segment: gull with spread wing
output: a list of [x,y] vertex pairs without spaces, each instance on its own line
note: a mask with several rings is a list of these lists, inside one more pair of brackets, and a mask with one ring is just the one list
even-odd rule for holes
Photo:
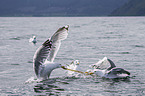
[[39,78],[48,79],[52,71],[57,68],[64,68],[64,66],[63,66],[59,63],[53,62],[56,56],[61,44],[61,41],[66,39],[68,34],[68,30],[69,26],[68,25],[61,28],[58,29],[52,36],[52,37],[45,41],[36,51],[33,58],[33,65],[35,73],[38,79]]
[[88,71],[88,72],[92,72],[93,73],[97,76],[98,76],[111,79],[118,78],[125,78],[130,76],[130,72],[126,71],[125,69],[116,67],[117,66],[113,63],[114,62],[106,57],[103,58],[103,59],[99,61],[95,64],[90,65],[90,67],[93,69],[89,70]]

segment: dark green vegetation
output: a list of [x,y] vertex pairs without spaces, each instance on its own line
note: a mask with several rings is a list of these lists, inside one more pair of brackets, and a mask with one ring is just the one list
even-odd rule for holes
[[113,16],[145,16],[145,0],[130,0],[130,1],[121,7],[117,9],[110,14]]
[[0,0],[0,16],[105,16],[109,15],[112,11],[126,3],[129,0]]

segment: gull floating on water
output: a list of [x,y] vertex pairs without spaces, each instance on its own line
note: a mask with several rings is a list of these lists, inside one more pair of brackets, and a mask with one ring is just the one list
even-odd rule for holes
[[106,57],[103,58],[103,59],[99,61],[95,64],[90,65],[90,67],[93,69],[89,70],[88,71],[88,72],[92,72],[96,75],[102,77],[111,79],[118,78],[125,78],[130,76],[130,73],[122,68],[117,68],[113,62],[114,61],[112,61]]
[[[75,60],[74,62],[73,60],[71,64],[67,66],[67,70],[68,69],[80,71],[81,73],[81,69],[79,65],[80,63],[80,61],[79,60]],[[70,71],[68,70],[67,73],[68,76],[78,76],[80,73],[74,71]]]
[[63,69],[64,65],[63,67],[60,63],[53,62],[60,47],[61,43],[61,41],[66,39],[68,34],[68,30],[69,26],[67,26],[69,25],[65,26],[61,28],[58,29],[53,35],[53,36],[43,43],[36,51],[33,58],[33,65],[35,72],[35,73],[38,79],[39,78],[48,79],[52,71],[57,68],[61,68],[62,67]]
[[33,36],[33,38],[31,38],[30,37],[29,42],[35,43],[33,44],[37,43],[36,36]]

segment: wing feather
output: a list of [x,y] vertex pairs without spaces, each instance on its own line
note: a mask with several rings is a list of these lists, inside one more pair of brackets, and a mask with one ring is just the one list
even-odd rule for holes
[[60,29],[53,35],[51,39],[52,43],[52,47],[50,53],[50,55],[48,57],[48,61],[53,62],[55,57],[56,57],[56,55],[59,49],[61,44],[61,40],[65,40],[66,39],[68,34],[67,30],[62,30],[62,28]]

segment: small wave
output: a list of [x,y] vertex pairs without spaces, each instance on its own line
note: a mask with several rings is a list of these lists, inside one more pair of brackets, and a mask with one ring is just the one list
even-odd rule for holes
[[137,47],[144,48],[144,46],[142,45],[133,45],[133,47]]
[[34,63],[32,61],[28,61],[28,63]]
[[10,40],[20,40],[20,37],[12,37],[14,38],[10,38]]
[[121,52],[118,54],[132,54],[129,52]]
[[79,28],[82,27],[78,25],[77,27],[77,25],[72,27],[77,28]]
[[13,65],[21,65],[19,64],[10,64]]

